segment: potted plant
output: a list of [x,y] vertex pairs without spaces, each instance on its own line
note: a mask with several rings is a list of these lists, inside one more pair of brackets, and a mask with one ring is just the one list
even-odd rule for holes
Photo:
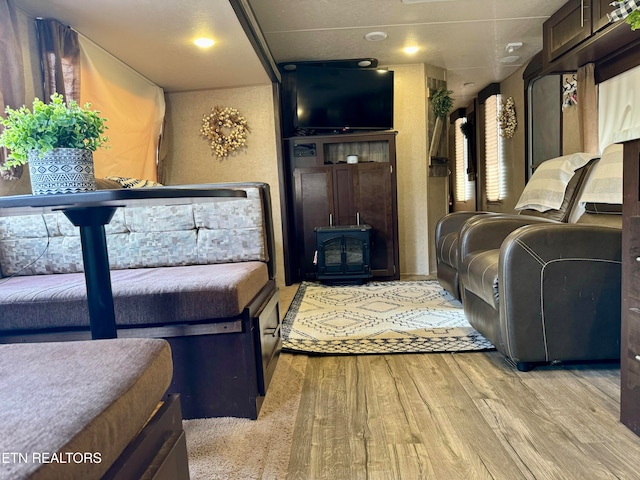
[[18,109],[5,108],[6,118],[0,117],[0,124],[5,127],[0,136],[0,147],[6,147],[9,151],[4,168],[15,167],[28,163],[33,194],[74,193],[95,190],[95,181],[92,152],[105,144],[109,140],[104,135],[106,119],[101,118],[98,111],[91,110],[88,103],[81,107],[73,100],[64,101],[64,97],[58,93],[51,95],[51,103],[44,103],[39,98],[34,99],[32,111],[24,105]]

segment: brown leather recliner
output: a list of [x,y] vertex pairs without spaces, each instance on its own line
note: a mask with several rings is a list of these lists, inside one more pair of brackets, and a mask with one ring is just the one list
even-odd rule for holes
[[470,324],[483,335],[521,371],[529,370],[539,363],[618,359],[620,355],[621,290],[621,205],[586,203],[586,210],[577,223],[567,224],[542,219],[532,220],[525,225],[519,217],[493,215],[465,223],[460,233],[459,245],[461,286],[464,312]]
[[[459,272],[459,251],[458,244],[460,230],[466,222],[479,216],[494,215],[494,213],[473,211],[463,211],[447,214],[437,222],[435,233],[436,251],[437,278],[440,285],[457,299],[461,301],[461,296]],[[538,217],[550,219],[559,222],[569,222],[577,206],[578,195],[593,161],[578,170],[568,183],[561,207],[541,212],[531,209],[525,209],[513,215],[517,216]]]

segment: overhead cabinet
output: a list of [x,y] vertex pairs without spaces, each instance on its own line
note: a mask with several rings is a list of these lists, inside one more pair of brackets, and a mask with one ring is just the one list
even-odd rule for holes
[[[357,133],[327,136],[293,137],[286,140],[288,159],[292,179],[293,217],[293,241],[296,281],[315,279],[317,275],[316,258],[316,228],[330,226],[371,225],[370,246],[371,276],[378,279],[399,279],[398,264],[399,260],[398,247],[396,177],[395,168],[395,132],[371,134]],[[358,156],[358,163],[347,163],[347,156]]]
[[543,57],[545,62],[552,62],[570,50],[584,42],[610,23],[606,15],[616,7],[610,5],[611,0],[570,0],[548,19],[543,25]]

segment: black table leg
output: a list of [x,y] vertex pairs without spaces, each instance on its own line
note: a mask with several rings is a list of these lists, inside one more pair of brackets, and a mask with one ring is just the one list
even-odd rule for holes
[[104,339],[117,337],[107,246],[104,225],[109,223],[117,207],[92,207],[90,208],[79,208],[65,209],[64,213],[74,225],[79,227],[83,257],[91,331],[93,339]]

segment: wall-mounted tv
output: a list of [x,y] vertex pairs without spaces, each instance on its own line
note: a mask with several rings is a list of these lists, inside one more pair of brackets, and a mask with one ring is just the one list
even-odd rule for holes
[[393,71],[369,69],[311,67],[299,66],[296,70],[296,117],[293,125],[299,129],[346,131],[351,130],[387,130],[393,128]]

